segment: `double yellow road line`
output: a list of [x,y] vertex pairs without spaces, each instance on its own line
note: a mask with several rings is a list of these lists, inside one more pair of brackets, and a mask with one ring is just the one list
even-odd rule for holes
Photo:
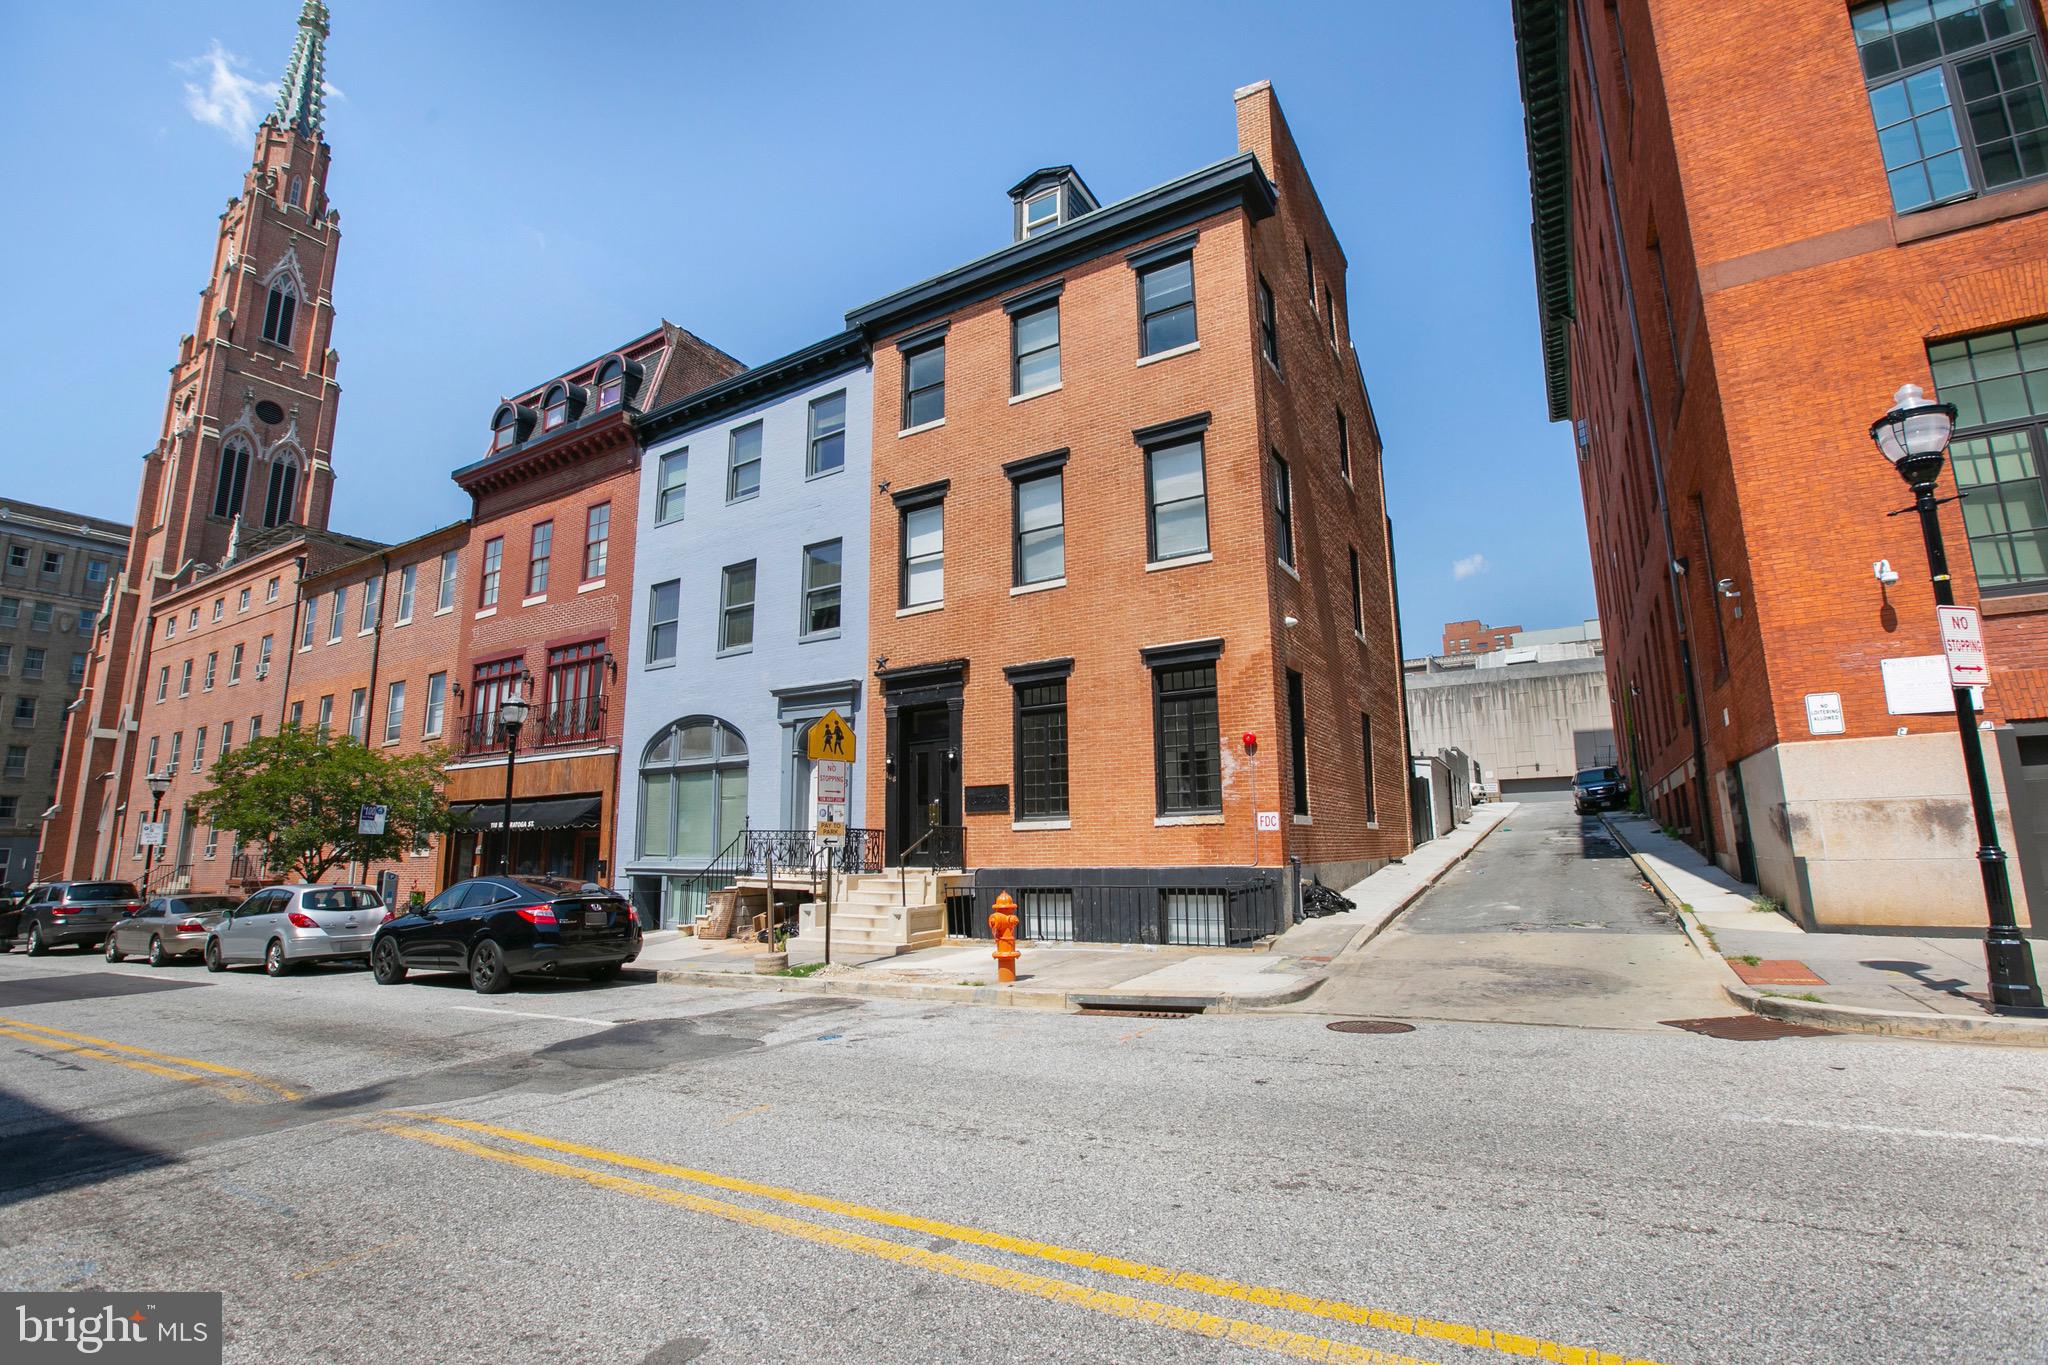
[[21,1020],[0,1016],[0,1034],[74,1057],[125,1067],[161,1078],[202,1086],[235,1103],[253,1103],[301,1099],[301,1092],[256,1073],[216,1063],[156,1051]]
[[877,1226],[1196,1295],[1378,1330],[1426,1342],[1563,1365],[1656,1365],[1650,1361],[1505,1331],[1423,1317],[1067,1247],[704,1171],[489,1123],[415,1111],[396,1111],[373,1125],[387,1133],[458,1153],[949,1277],[1122,1319],[1301,1359],[1374,1365],[1429,1365],[1411,1356],[1116,1292],[1042,1274],[1001,1266],[702,1194],[620,1173],[622,1169]]

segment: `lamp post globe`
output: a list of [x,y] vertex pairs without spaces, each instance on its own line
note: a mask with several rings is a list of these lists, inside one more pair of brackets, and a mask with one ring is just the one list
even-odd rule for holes
[[[2045,1012],[2029,946],[2017,927],[2004,851],[2000,846],[1978,728],[1975,698],[1971,685],[1954,685],[1951,690],[1978,842],[1977,857],[1989,919],[1984,941],[1992,1006],[1999,1013],[2041,1015]],[[1953,608],[1955,603],[1939,515],[1941,500],[1935,494],[1957,413],[1955,405],[1930,401],[1920,386],[1908,383],[1896,391],[1893,408],[1870,426],[1870,438],[1914,494],[1913,510],[1918,514],[1937,608]]]
[[1896,391],[1893,408],[1871,425],[1870,434],[1880,451],[1915,492],[1932,488],[1939,476],[1957,412],[1955,405],[1930,401],[1920,386],[1908,383]]

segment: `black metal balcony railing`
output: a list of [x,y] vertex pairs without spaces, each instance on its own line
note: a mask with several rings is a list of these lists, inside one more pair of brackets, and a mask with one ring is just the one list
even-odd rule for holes
[[[561,701],[550,706],[533,706],[520,733],[520,749],[528,750],[601,740],[605,731],[606,697],[601,694]],[[456,754],[466,757],[505,752],[506,738],[497,707],[463,714],[455,731]]]

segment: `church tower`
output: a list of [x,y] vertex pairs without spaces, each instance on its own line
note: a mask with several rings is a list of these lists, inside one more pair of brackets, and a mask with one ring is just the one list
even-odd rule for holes
[[290,57],[274,110],[259,125],[241,190],[222,213],[194,330],[178,341],[159,438],[146,454],[127,562],[110,586],[89,654],[87,677],[67,721],[57,804],[44,822],[37,878],[105,876],[112,869],[121,794],[134,790],[135,735],[154,632],[153,602],[221,566],[235,545],[270,527],[326,527],[332,488],[331,450],[339,392],[336,354],[330,347],[333,278],[340,230],[326,193],[331,152],[322,134],[325,47],[330,21],[324,0],[304,0]]

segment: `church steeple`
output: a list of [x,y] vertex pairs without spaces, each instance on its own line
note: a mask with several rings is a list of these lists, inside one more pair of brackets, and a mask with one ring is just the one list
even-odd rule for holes
[[324,43],[329,31],[329,16],[324,0],[305,0],[300,13],[293,51],[282,82],[274,115],[281,126],[303,137],[317,140],[321,133],[324,92]]

